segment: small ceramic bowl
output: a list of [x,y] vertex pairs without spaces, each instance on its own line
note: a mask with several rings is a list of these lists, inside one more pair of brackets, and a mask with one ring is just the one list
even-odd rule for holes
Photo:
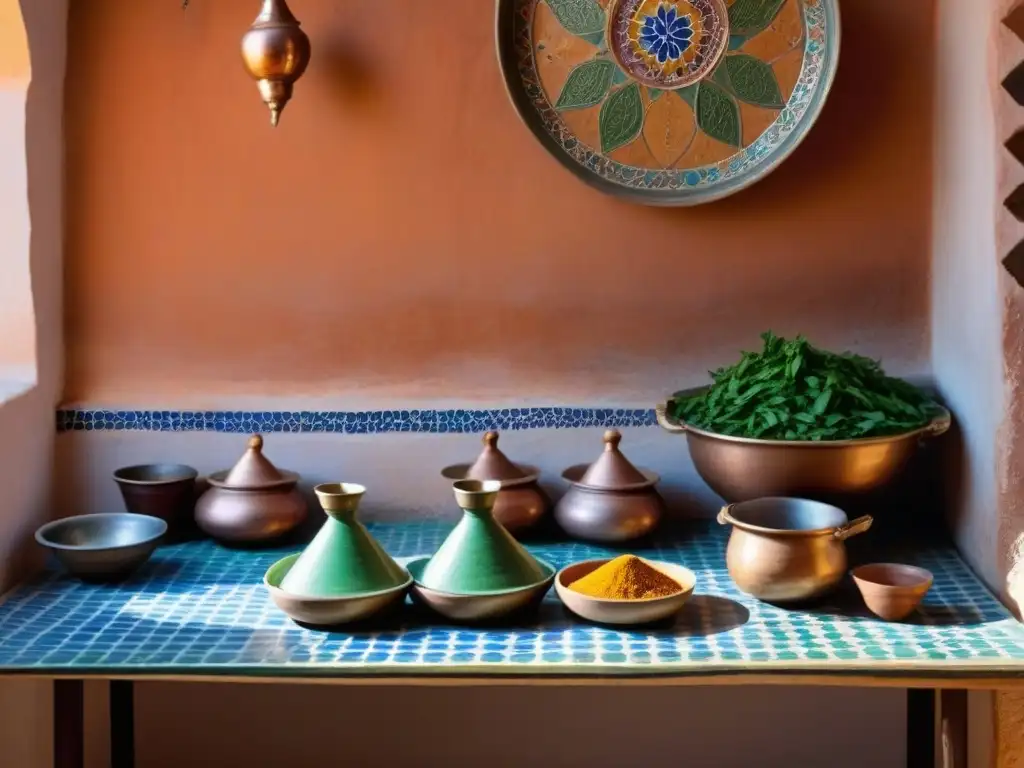
[[73,575],[86,580],[105,580],[121,577],[135,569],[148,559],[167,530],[167,522],[156,517],[127,513],[93,514],[70,517],[48,523],[36,531],[35,538],[38,543],[52,551],[65,568]]
[[336,626],[364,620],[381,613],[402,601],[412,582],[411,576],[401,585],[381,591],[336,597],[311,597],[286,592],[280,588],[281,582],[301,554],[295,553],[276,562],[267,570],[263,581],[275,605],[295,621],[316,626]]
[[605,558],[578,562],[561,569],[556,578],[555,586],[558,596],[569,611],[586,620],[602,624],[621,625],[642,625],[666,619],[680,610],[693,593],[696,585],[696,576],[692,571],[682,566],[666,562],[643,560],[681,585],[680,591],[668,596],[636,600],[610,599],[595,598],[572,590],[569,585],[607,563],[612,558]]
[[851,573],[868,609],[877,616],[887,621],[899,621],[907,617],[916,609],[933,583],[933,574],[922,568],[908,565],[892,563],[875,563],[857,567]]
[[543,581],[523,587],[500,591],[465,594],[448,593],[427,588],[418,582],[417,577],[423,570],[430,558],[422,558],[408,564],[408,568],[414,579],[412,589],[413,598],[447,619],[462,622],[480,622],[489,621],[520,612],[524,613],[536,609],[550,588],[555,576],[555,568],[544,561],[539,561],[549,575]]

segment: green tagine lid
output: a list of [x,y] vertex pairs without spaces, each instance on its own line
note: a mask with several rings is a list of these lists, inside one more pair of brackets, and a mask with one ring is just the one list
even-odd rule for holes
[[314,490],[328,518],[319,532],[286,573],[280,584],[282,590],[291,594],[312,597],[341,597],[382,591],[398,587],[409,581],[409,576],[385,551],[356,518],[356,512],[361,499],[366,490],[364,486],[348,483],[330,483],[316,486]]
[[495,480],[461,480],[453,483],[455,498],[464,512],[461,520],[436,553],[416,576],[419,583],[426,588],[451,594],[471,594],[497,592],[521,588],[536,584],[550,576],[549,568],[537,560],[494,519],[492,510],[502,483]]

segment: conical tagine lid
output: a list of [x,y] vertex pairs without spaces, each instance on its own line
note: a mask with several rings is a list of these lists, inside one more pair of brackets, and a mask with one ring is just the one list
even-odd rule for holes
[[281,589],[291,594],[309,597],[339,597],[378,592],[399,587],[409,582],[409,576],[385,551],[356,518],[356,510],[365,490],[363,486],[347,483],[333,483],[318,486],[314,489],[328,517],[320,531],[295,562],[281,581]]
[[251,489],[277,485],[296,480],[297,476],[293,473],[280,471],[263,455],[262,451],[264,442],[261,435],[253,435],[249,439],[246,451],[230,471],[223,477],[219,479],[218,484],[230,488],[238,488]]
[[613,490],[622,487],[646,483],[650,480],[634,466],[619,450],[619,444],[621,440],[621,433],[616,430],[607,430],[604,435],[604,450],[600,457],[590,466],[578,482],[583,485],[595,488]]
[[512,480],[521,479],[527,476],[517,465],[510,461],[497,446],[499,436],[497,432],[489,431],[483,437],[484,448],[476,460],[467,471],[465,478],[479,480]]
[[461,480],[452,484],[457,501],[464,511],[463,518],[419,574],[419,582],[427,588],[451,594],[476,594],[506,591],[538,584],[550,576],[549,570],[521,546],[493,516],[492,510],[502,483],[497,480]]

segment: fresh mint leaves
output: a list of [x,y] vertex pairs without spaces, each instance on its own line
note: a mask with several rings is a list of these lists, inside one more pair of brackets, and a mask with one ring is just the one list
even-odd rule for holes
[[777,440],[830,441],[889,436],[918,429],[928,424],[939,411],[934,402],[916,387],[900,379],[887,376],[876,361],[850,353],[838,354],[815,348],[803,336],[789,341],[770,332],[761,335],[764,343],[761,353],[743,352],[740,362],[711,373],[713,385],[696,395],[676,395],[674,417],[697,428],[724,435]]

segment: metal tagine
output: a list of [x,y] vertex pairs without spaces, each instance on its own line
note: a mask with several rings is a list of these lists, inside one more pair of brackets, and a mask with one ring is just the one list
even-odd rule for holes
[[499,436],[497,432],[489,431],[483,437],[484,448],[474,463],[449,466],[442,470],[442,476],[452,480],[492,480],[501,482],[501,489],[494,504],[493,517],[511,533],[516,534],[531,528],[540,520],[550,507],[550,500],[538,484],[540,471],[536,467],[511,462],[497,446]]
[[407,585],[410,579],[408,573],[393,560],[356,517],[358,506],[366,490],[363,486],[351,483],[329,483],[316,486],[314,490],[328,517],[319,532],[283,577],[280,588],[292,594],[314,597],[335,597],[379,592]]
[[419,584],[432,590],[458,595],[490,593],[538,585],[553,575],[553,570],[537,560],[494,519],[492,510],[501,487],[499,481],[460,480],[452,484],[456,499],[463,512],[461,520],[418,574],[411,564],[410,569]]
[[263,0],[262,9],[251,27],[242,38],[242,53],[244,65],[249,73],[257,82],[260,93],[271,114],[271,125],[277,126],[282,112],[292,96],[294,83],[302,76],[309,62],[311,54],[311,43],[284,0]]
[[306,501],[296,487],[300,476],[293,472],[279,470],[262,454],[263,438],[255,434],[249,440],[247,449],[233,469],[211,474],[207,479],[211,487],[198,500],[195,512],[196,522],[203,531],[214,538],[232,542],[248,543],[271,540],[291,531],[305,519],[307,512]]
[[604,452],[592,465],[577,465],[566,470],[562,476],[573,485],[557,504],[554,513],[556,521],[570,535],[577,538],[601,542],[618,542],[631,540],[646,535],[654,529],[664,514],[664,501],[654,487],[660,478],[655,473],[635,467],[619,450],[621,435],[617,430],[608,430],[604,436]]

